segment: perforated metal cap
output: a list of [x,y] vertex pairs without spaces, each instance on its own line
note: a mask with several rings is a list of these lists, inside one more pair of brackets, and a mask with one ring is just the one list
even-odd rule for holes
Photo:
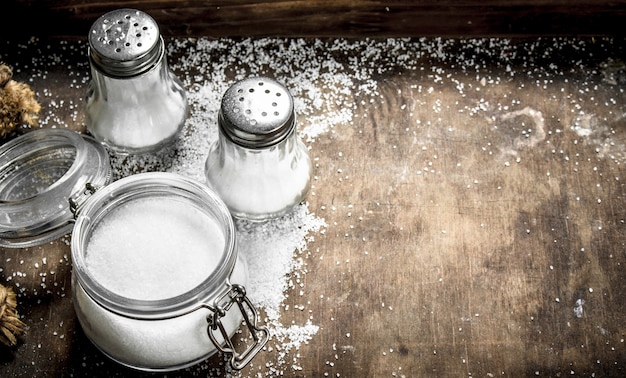
[[141,11],[133,9],[118,9],[105,14],[98,19],[92,26],[89,35],[90,56],[93,64],[104,73],[113,76],[126,77],[138,75],[150,69],[160,60],[163,53],[163,45],[158,26],[153,18]]
[[277,144],[286,138],[295,129],[295,120],[293,98],[286,88],[274,80],[264,77],[246,78],[236,83],[229,88],[223,96],[218,121],[221,131],[235,143],[248,148],[264,148]]

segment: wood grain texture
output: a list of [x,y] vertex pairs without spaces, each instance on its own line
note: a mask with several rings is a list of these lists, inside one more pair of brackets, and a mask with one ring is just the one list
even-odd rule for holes
[[[320,64],[333,62],[332,68],[356,59],[374,72],[365,79],[352,81],[340,101],[325,101],[324,111],[350,110],[352,117],[307,142],[316,165],[314,186],[308,198],[309,209],[328,223],[324,233],[316,233],[302,257],[307,273],[296,277],[303,284],[289,289],[281,313],[282,323],[300,325],[310,320],[320,328],[307,344],[286,354],[287,363],[279,367],[280,343],[272,343],[242,372],[241,377],[272,376],[272,368],[280,368],[287,377],[334,377],[585,376],[622,377],[626,374],[626,270],[626,122],[625,65],[619,60],[626,48],[622,42],[574,41],[561,50],[558,40],[512,40],[510,45],[459,41],[392,41],[372,47],[375,41],[333,44],[333,40],[298,40],[296,46],[315,49]],[[72,309],[68,236],[40,247],[18,250],[0,249],[0,279],[19,290],[19,308],[30,328],[16,349],[0,349],[0,375],[17,377],[64,376],[154,377],[126,369],[107,359],[85,338]],[[88,67],[84,61],[84,44],[42,43],[27,46],[14,45],[10,56],[20,68],[15,79],[28,80],[41,98],[47,127],[62,123],[83,132],[84,115],[79,105],[85,92]],[[270,56],[267,73],[289,72],[297,60],[278,51],[279,41],[265,40],[257,45],[259,55]],[[217,356],[169,377],[224,376],[223,360]],[[338,98],[330,83],[356,71],[338,68],[337,75],[315,81],[311,91],[323,99]],[[218,76],[199,64],[189,72],[177,71],[191,81],[234,79]],[[247,40],[223,40],[223,49],[237,50],[243,61]],[[299,118],[302,129],[327,115],[320,110]],[[413,66],[412,70],[387,62],[386,55]],[[201,56],[214,62],[224,56],[218,52]],[[574,311],[579,300],[585,301],[580,316]],[[359,85],[371,85],[372,92],[357,91]],[[32,76],[32,70],[44,68],[45,75]],[[192,52],[202,42],[186,42]],[[247,73],[244,62],[234,68]],[[409,44],[417,47],[403,55]]]
[[438,1],[410,1],[402,0],[380,1],[328,0],[254,1],[194,1],[184,0],[162,1],[78,1],[74,0],[52,1],[9,0],[3,3],[3,15],[21,20],[18,27],[6,22],[0,26],[0,32],[9,35],[33,35],[72,38],[81,38],[87,34],[91,25],[100,15],[118,8],[136,8],[147,12],[156,19],[166,36],[200,36],[223,37],[250,36],[367,37],[471,36],[623,35],[623,20],[626,15],[626,1],[561,0],[471,1],[450,0]]

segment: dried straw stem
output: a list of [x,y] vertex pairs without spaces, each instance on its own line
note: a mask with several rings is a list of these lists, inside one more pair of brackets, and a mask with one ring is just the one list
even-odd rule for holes
[[11,288],[8,288],[0,285],[0,342],[8,346],[12,346],[18,343],[15,336],[23,333],[26,326],[19,318],[16,311],[17,302],[16,299],[16,295]]

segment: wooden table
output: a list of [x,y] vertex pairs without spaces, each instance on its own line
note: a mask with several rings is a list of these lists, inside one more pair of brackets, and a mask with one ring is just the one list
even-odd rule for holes
[[[618,39],[336,40],[295,39],[301,50],[316,51],[318,68],[331,61],[344,64],[320,70],[325,75],[310,81],[323,105],[300,117],[299,125],[316,165],[314,185],[308,197],[308,210],[327,225],[311,234],[305,251],[293,254],[304,263],[287,278],[299,283],[287,290],[279,321],[286,326],[310,323],[319,327],[307,342],[283,355],[275,338],[240,376],[356,377],[573,376],[620,377],[626,374],[626,239],[626,94],[626,68],[621,60],[626,46]],[[152,376],[127,369],[107,359],[87,340],[75,318],[71,297],[69,236],[41,246],[25,249],[0,249],[0,282],[18,291],[18,309],[29,329],[14,348],[0,347],[0,375],[7,377]],[[1,42],[0,57],[15,68],[15,79],[30,83],[42,105],[42,127],[57,125],[84,132],[84,117],[81,106],[89,75],[83,42],[40,41]],[[226,70],[226,76],[176,63],[201,47],[196,39],[171,50],[168,58],[189,89],[206,79],[225,86],[235,78],[236,69]],[[274,59],[282,58],[279,65],[268,65],[267,74],[300,70],[304,63],[275,47],[289,41],[269,38],[254,45]],[[166,376],[220,376],[226,374],[221,356],[213,356],[207,362]],[[244,60],[249,46],[260,40],[224,39],[222,49],[206,59],[206,68],[217,62],[225,50]],[[313,133],[311,127],[326,120],[328,128]],[[314,101],[304,96],[313,92],[300,91],[304,104]],[[363,70],[354,73],[354,59]],[[343,115],[332,122],[325,115]]]

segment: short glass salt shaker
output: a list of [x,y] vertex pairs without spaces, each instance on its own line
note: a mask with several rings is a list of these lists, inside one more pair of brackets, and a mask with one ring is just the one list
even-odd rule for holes
[[137,154],[157,152],[175,140],[183,127],[187,114],[188,105],[186,93],[180,81],[169,69],[165,57],[165,45],[157,24],[154,19],[144,12],[133,9],[119,9],[104,14],[94,22],[89,33],[89,57],[92,79],[88,89],[86,109],[86,128],[94,138],[117,153],[128,153]]
[[292,211],[304,198],[309,190],[312,172],[311,160],[306,147],[297,134],[293,99],[290,93],[283,85],[272,79],[264,77],[252,77],[237,82],[228,89],[223,96],[218,117],[219,134],[217,139],[210,147],[205,166],[206,181],[220,196],[235,218],[253,221],[262,221],[282,216]]

